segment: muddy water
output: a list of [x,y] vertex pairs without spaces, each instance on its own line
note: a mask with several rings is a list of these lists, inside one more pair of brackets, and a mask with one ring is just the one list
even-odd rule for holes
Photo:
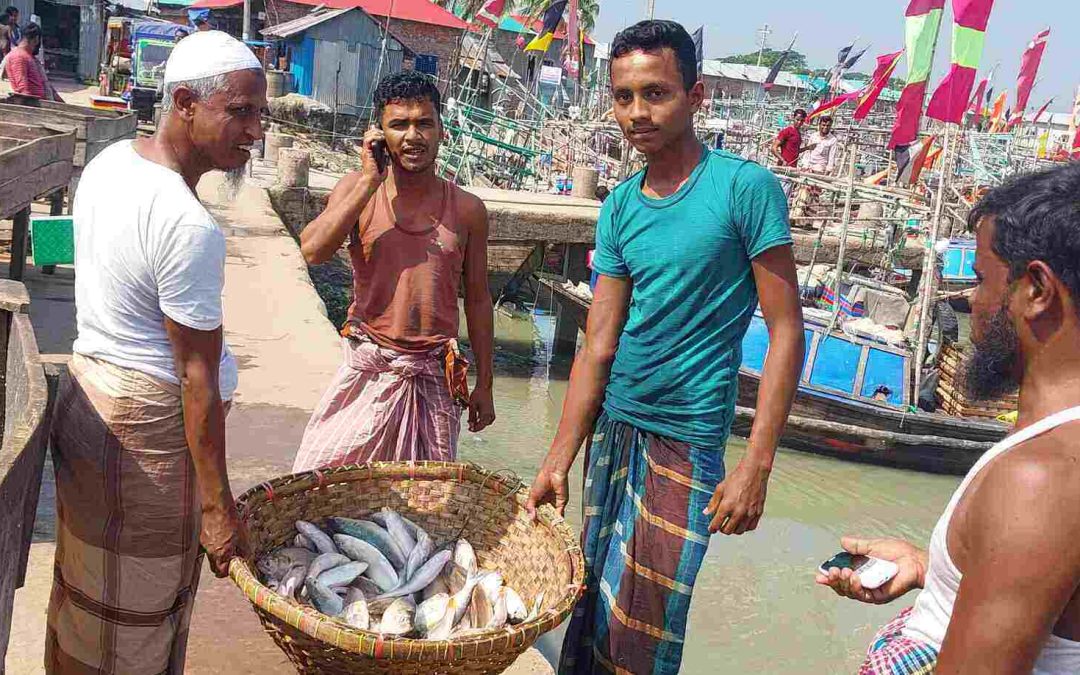
[[[852,673],[876,628],[913,601],[913,595],[891,606],[875,607],[844,600],[813,584],[813,569],[837,550],[841,534],[899,535],[924,544],[959,479],[855,464],[781,449],[771,481],[765,516],[757,532],[741,537],[713,537],[694,595],[683,673]],[[499,314],[496,323],[497,340],[495,394],[497,423],[480,434],[462,433],[459,457],[488,467],[512,469],[525,480],[531,479],[554,433],[566,389],[569,366],[567,359],[552,356],[550,347],[554,332],[554,318],[546,315],[514,318]],[[732,468],[744,452],[744,443],[734,438],[727,446],[727,467]],[[576,528],[580,523],[580,493],[575,490],[567,516]],[[557,635],[539,645],[551,659],[558,651]],[[579,465],[572,484],[581,485]]]

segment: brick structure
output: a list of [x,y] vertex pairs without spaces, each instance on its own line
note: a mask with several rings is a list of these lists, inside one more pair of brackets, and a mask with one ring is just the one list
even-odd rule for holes
[[[412,67],[430,72],[423,66],[426,57],[434,57],[438,78],[442,83],[450,79],[456,69],[454,61],[457,56],[463,30],[444,26],[403,20],[391,19],[389,32],[406,47],[416,53],[416,61]],[[385,22],[385,17],[380,17],[380,23]],[[431,64],[430,60],[425,62]]]

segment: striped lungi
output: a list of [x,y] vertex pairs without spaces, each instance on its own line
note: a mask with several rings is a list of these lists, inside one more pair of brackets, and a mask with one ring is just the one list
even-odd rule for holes
[[199,540],[201,518],[194,467],[185,437],[180,387],[137,371],[76,354],[58,395],[52,450],[56,475],[57,537],[53,588],[48,613],[45,660],[48,673],[182,673],[190,619],[202,562]]
[[926,643],[903,635],[903,631],[912,610],[910,606],[878,631],[868,650],[866,659],[859,669],[858,675],[928,675],[934,671],[939,653],[934,647]]
[[575,609],[563,647],[559,673],[622,673],[663,675],[678,672],[681,662],[692,590],[709,542],[709,517],[703,514],[717,484],[724,478],[723,444],[705,450],[638,430],[627,424],[611,420],[604,412],[597,423],[587,453],[587,469],[583,503],[584,512],[583,547],[586,563],[586,593]]
[[376,461],[451,461],[455,458],[460,427],[461,409],[451,397],[444,368],[445,347],[422,354],[407,354],[379,346],[364,335],[342,339],[344,360],[307,425],[293,468],[295,473],[322,467]]

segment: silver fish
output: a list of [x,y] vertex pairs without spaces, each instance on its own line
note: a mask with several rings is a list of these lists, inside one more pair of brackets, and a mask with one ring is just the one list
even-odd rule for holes
[[491,624],[494,614],[494,608],[485,590],[477,585],[472,594],[466,616],[466,618],[471,628],[486,628]]
[[529,614],[528,610],[521,597],[515,590],[508,586],[504,588],[504,596],[508,618],[508,621],[513,624],[521,623],[527,619]]
[[340,614],[344,608],[344,604],[342,599],[328,587],[316,578],[308,577],[305,583],[309,595],[315,608],[322,613],[332,617]]
[[333,553],[338,551],[333,542],[328,535],[316,526],[306,521],[298,520],[295,524],[297,531],[305,536],[316,548],[321,553]]
[[[391,509],[384,507],[381,511],[370,514],[368,518],[385,528],[388,529],[388,513],[395,512]],[[417,538],[417,532],[422,529],[413,521],[397,513],[413,538]]]
[[409,554],[405,568],[405,573],[404,578],[407,580],[411,579],[416,572],[432,555],[433,547],[433,543],[429,536],[424,531],[419,530],[416,544]]
[[539,617],[543,607],[544,596],[544,592],[540,592],[536,597],[531,608],[526,620],[528,621],[532,621]]
[[493,606],[493,611],[492,616],[486,628],[491,629],[500,629],[508,623],[507,599],[506,588],[500,588]]
[[452,633],[454,622],[453,600],[451,597],[450,604],[442,617],[428,633],[426,638],[430,640],[445,640],[449,639]]
[[479,574],[479,584],[489,601],[494,604],[497,599],[499,593],[499,589],[505,584],[501,574],[494,571],[486,571]]
[[394,511],[390,510],[385,511],[386,515],[387,530],[391,536],[397,543],[406,556],[412,551],[416,544],[415,538],[413,537],[401,516]]
[[415,613],[414,622],[416,628],[422,636],[427,637],[443,620],[449,607],[450,595],[443,593],[437,593],[419,605]]
[[350,604],[346,605],[341,615],[341,619],[346,623],[361,630],[368,630],[370,626],[370,617],[367,604],[363,599],[361,599]]
[[316,578],[326,571],[351,562],[348,556],[333,551],[332,553],[325,553],[320,555],[312,561],[307,571],[308,578]]
[[305,567],[314,560],[315,555],[311,552],[301,548],[280,548],[259,559],[256,564],[257,570],[267,579],[282,580],[293,567],[301,566]]
[[478,578],[474,575],[470,575],[466,582],[465,586],[451,598],[451,609],[454,615],[453,619],[452,626],[456,626],[463,618],[469,607],[473,594],[478,582]]
[[366,597],[362,590],[354,586],[350,586],[346,590],[344,601],[345,606],[347,607],[355,602],[363,600],[366,604]]
[[407,551],[402,550],[396,539],[387,531],[374,522],[341,517],[332,517],[328,519],[329,526],[338,533],[355,537],[375,546],[394,566],[397,571],[405,567],[408,554]]
[[307,566],[299,566],[293,568],[285,577],[277,588],[277,592],[281,595],[287,598],[294,598],[298,589],[302,587],[306,576]]
[[329,587],[340,586],[347,586],[367,570],[368,564],[364,562],[348,562],[348,563],[337,566],[318,575],[318,580]]
[[450,558],[450,551],[443,551],[436,554],[416,571],[412,579],[389,591],[384,592],[381,597],[397,597],[409,595],[422,591],[426,587],[439,575]]
[[358,589],[364,593],[365,598],[372,598],[382,593],[377,584],[376,584],[365,576],[361,576],[352,582],[351,586]]
[[386,610],[381,620],[379,630],[383,635],[403,636],[413,631],[416,606],[409,597],[399,597]]
[[373,545],[349,535],[335,534],[334,540],[349,557],[358,561],[366,562],[369,566],[365,573],[384,593],[396,587],[400,584],[398,575],[391,563]]
[[314,544],[304,535],[298,533],[294,539],[294,547],[303,548],[310,551],[318,553]]
[[443,579],[447,586],[450,594],[453,595],[460,591],[464,586],[468,577],[468,573],[462,568],[455,563],[451,562],[446,565],[443,574]]
[[374,616],[382,616],[386,611],[398,598],[373,599],[368,600],[369,615]]
[[454,548],[454,562],[463,569],[470,575],[476,574],[478,569],[477,560],[474,549],[468,541],[464,539],[459,539]]
[[443,578],[443,575],[439,574],[422,592],[422,600],[425,601],[441,593],[450,596],[450,590]]

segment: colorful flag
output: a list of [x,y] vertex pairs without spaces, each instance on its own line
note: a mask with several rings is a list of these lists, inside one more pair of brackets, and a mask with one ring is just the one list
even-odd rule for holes
[[904,186],[910,186],[915,185],[925,165],[927,156],[932,145],[936,139],[936,136],[929,136],[921,141],[917,140],[911,144],[897,147],[895,154],[897,166],[897,183]]
[[952,0],[954,22],[952,42],[951,68],[930,98],[926,113],[928,117],[950,123],[960,124],[969,101],[983,49],[986,28],[995,0]]
[[843,62],[843,66],[842,70],[845,71],[851,69],[861,58],[869,48],[869,44],[857,53],[849,57]]
[[990,114],[990,123],[989,132],[996,133],[1003,128],[1006,120],[1005,115],[1005,107],[1007,98],[1008,90],[1004,90],[999,95],[995,101]]
[[1054,101],[1054,97],[1051,97],[1037,112],[1034,117],[1032,124],[1037,125],[1043,115]]
[[941,23],[945,0],[910,0],[905,15],[906,49],[908,64],[906,84],[897,106],[897,116],[888,147],[893,149],[914,143],[917,138],[918,130]]
[[860,95],[861,91],[842,94],[828,101],[822,103],[810,112],[805,120],[809,121],[843,105],[849,101],[857,99]]
[[566,50],[567,54],[565,69],[569,78],[578,79],[580,72],[580,44],[578,11],[579,7],[579,0],[569,0],[567,26]]
[[533,51],[546,52],[550,46],[554,38],[554,34],[561,20],[569,0],[553,0],[547,8],[543,16],[543,24],[541,30],[537,36],[525,46],[525,51]]
[[1050,32],[1048,28],[1036,35],[1023,54],[1017,84],[1016,103],[1014,107],[1017,120],[1021,120],[1028,103]]
[[702,24],[692,35],[692,39],[694,43],[698,75],[700,76],[702,72],[703,62],[703,53],[704,27]]
[[881,93],[891,78],[904,52],[902,50],[897,52],[878,56],[876,68],[870,82],[861,92],[857,108],[854,114],[854,120],[859,121],[865,119],[878,99]]
[[485,25],[492,29],[496,28],[502,17],[505,11],[506,0],[491,0],[479,10],[474,18],[474,21]]
[[770,70],[763,84],[763,88],[767,91],[771,90],[783,66],[790,55],[797,37],[797,32],[788,47],[776,60]]
[[977,121],[983,109],[983,101],[986,94],[987,87],[989,82],[989,78],[985,78],[980,81],[970,104],[968,110],[974,114],[974,119]]

